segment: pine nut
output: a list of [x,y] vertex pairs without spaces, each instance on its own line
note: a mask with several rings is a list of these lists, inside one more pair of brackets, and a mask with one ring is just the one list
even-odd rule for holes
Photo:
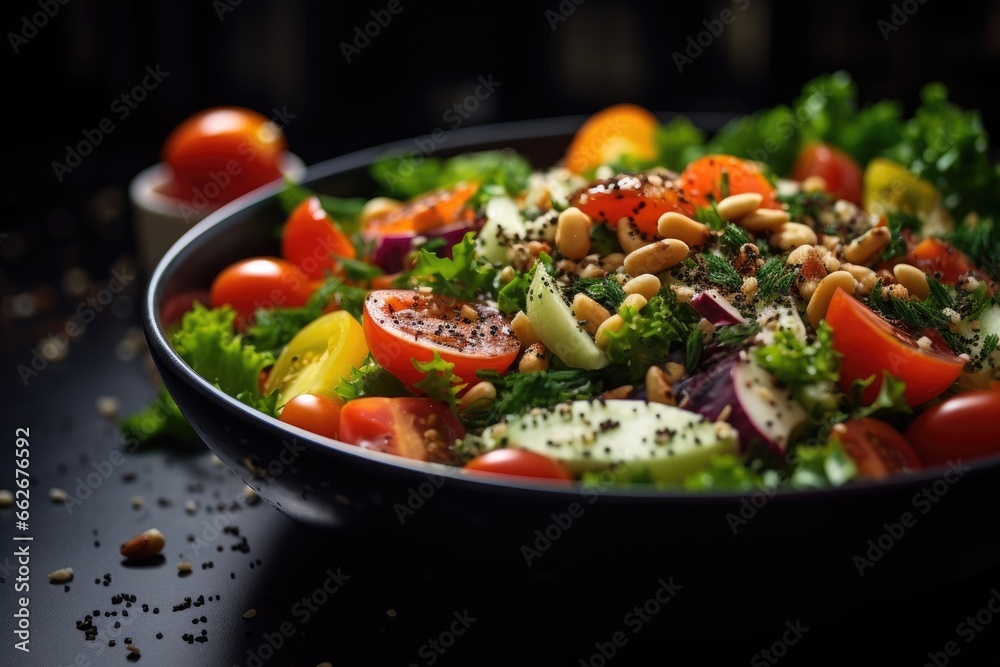
[[507,265],[503,268],[500,273],[499,277],[501,282],[505,284],[511,282],[515,276],[515,272],[512,266]]
[[590,252],[590,233],[592,221],[587,215],[575,207],[569,207],[559,214],[556,230],[555,243],[558,250],[565,257],[575,260],[580,260]]
[[181,573],[187,573],[193,571],[193,564],[188,561],[179,561],[176,566],[180,574]]
[[790,217],[787,212],[779,209],[772,209],[761,208],[740,218],[736,222],[745,229],[751,232],[756,233],[779,230],[784,224],[790,221]]
[[721,218],[728,221],[736,220],[751,213],[759,208],[763,200],[762,194],[756,193],[752,193],[748,192],[729,196],[720,201],[717,206],[717,210]]
[[661,287],[660,280],[655,275],[649,274],[645,274],[631,279],[623,285],[623,290],[627,295],[640,294],[648,300],[653,298],[659,291]]
[[874,227],[849,243],[843,250],[843,258],[853,264],[865,265],[875,261],[884,251],[891,241],[891,234],[887,227]]
[[461,313],[462,317],[468,320],[473,321],[477,321],[479,318],[479,314],[477,310],[469,304],[463,304],[461,309]]
[[[834,272],[840,270],[842,265],[839,259],[838,260],[834,253],[828,252],[822,257],[821,261],[828,272]],[[824,248],[824,246],[813,246],[817,248]]]
[[512,331],[521,343],[526,346],[541,341],[537,335],[532,324],[524,311],[518,311],[510,323],[510,327]]
[[645,388],[648,401],[667,405],[676,406],[677,402],[670,383],[666,374],[662,369],[657,366],[651,366],[647,371],[645,377]]
[[893,272],[898,282],[907,288],[909,294],[922,301],[926,299],[929,295],[929,288],[926,274],[918,268],[908,264],[902,263],[893,267]]
[[801,186],[802,191],[808,193],[813,193],[826,192],[827,188],[827,182],[823,177],[814,175],[815,176],[810,176],[803,180]]
[[798,247],[791,251],[786,259],[786,265],[801,265],[805,264],[814,258],[819,260],[819,255],[815,248],[807,244]]
[[363,226],[368,222],[377,218],[384,217],[401,210],[404,206],[403,202],[393,199],[385,197],[375,197],[364,204],[360,214],[360,224]]
[[626,297],[620,307],[632,308],[640,312],[648,303],[647,299],[642,294],[634,294]]
[[680,284],[673,284],[669,286],[671,291],[679,303],[688,303],[692,301],[695,295],[695,292],[693,288],[689,286]]
[[667,362],[664,367],[668,382],[673,385],[685,376],[687,371],[684,365],[676,362]]
[[877,282],[878,278],[877,274],[870,268],[845,262],[841,264],[841,269],[850,273],[854,277],[858,284],[857,293],[862,295],[870,293]]
[[575,318],[580,322],[585,322],[582,326],[584,330],[592,334],[596,333],[600,325],[611,316],[611,313],[598,302],[583,293],[577,293],[574,297],[572,307]]
[[603,350],[607,348],[610,343],[610,339],[606,334],[609,332],[618,332],[624,325],[624,319],[619,315],[615,314],[610,317],[600,325],[595,335],[595,340],[599,348]]
[[165,544],[165,539],[163,535],[159,530],[154,528],[145,531],[135,536],[122,545],[120,549],[121,555],[129,559],[136,559],[149,558],[160,553]]
[[840,248],[841,240],[839,236],[835,235],[820,235],[820,243],[831,252],[835,252]]
[[617,238],[624,252],[630,253],[649,244],[651,242],[645,238],[634,223],[623,217],[619,222],[616,230]]
[[750,276],[744,278],[741,288],[741,292],[748,301],[752,301],[758,288],[758,281],[756,277]]
[[771,236],[771,244],[782,250],[789,250],[805,244],[810,245],[815,245],[818,241],[817,235],[813,229],[807,225],[794,222],[787,222],[775,233]]
[[531,345],[524,352],[518,366],[518,371],[523,373],[547,370],[549,365],[548,358],[548,351],[542,343],[538,342]]
[[624,266],[627,273],[633,276],[648,274],[657,274],[674,266],[685,259],[689,251],[689,247],[682,241],[670,239],[672,240],[661,240],[633,251],[625,259]]
[[838,271],[828,275],[819,284],[808,303],[806,313],[812,327],[816,330],[824,318],[832,297],[838,288],[845,290],[849,294],[854,294],[856,286],[856,282],[853,276],[847,271]]
[[664,214],[658,219],[658,232],[661,237],[683,241],[690,247],[701,247],[705,245],[711,236],[711,231],[707,226],[680,213],[672,211]]
[[59,583],[63,583],[72,580],[73,576],[73,569],[69,567],[58,569],[48,574],[48,578],[50,582]]
[[495,386],[490,382],[486,381],[482,381],[471,387],[462,397],[459,401],[459,406],[463,409],[467,409],[473,408],[478,411],[487,407],[496,399],[497,394]]
[[607,272],[599,264],[590,264],[580,270],[578,274],[580,278],[600,278],[606,276]]
[[615,271],[624,264],[625,254],[623,253],[612,253],[605,256],[601,261],[601,268],[610,273]]

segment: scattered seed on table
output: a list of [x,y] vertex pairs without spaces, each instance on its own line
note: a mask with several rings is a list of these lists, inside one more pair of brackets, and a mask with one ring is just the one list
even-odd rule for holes
[[64,503],[68,500],[69,496],[67,492],[60,488],[54,487],[49,489],[49,496],[51,501],[57,503]]
[[117,397],[109,396],[101,396],[96,399],[95,406],[98,413],[103,418],[111,420],[115,419],[119,416],[120,410],[120,402]]
[[243,619],[247,619],[255,617],[257,613],[256,609],[252,608],[243,613]]
[[61,568],[49,573],[48,577],[51,583],[63,583],[72,580],[73,576],[73,571],[71,567],[67,567],[65,568]]

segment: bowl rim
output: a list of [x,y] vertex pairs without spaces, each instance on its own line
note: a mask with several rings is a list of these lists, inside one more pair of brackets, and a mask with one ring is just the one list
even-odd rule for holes
[[[579,482],[569,484],[500,475],[470,474],[458,467],[409,459],[391,454],[364,449],[287,424],[229,396],[200,376],[177,354],[167,340],[159,316],[160,297],[174,266],[191,250],[202,235],[237,219],[239,213],[272,200],[285,187],[280,181],[261,187],[215,210],[184,233],[163,256],[150,277],[142,303],[142,324],[150,349],[193,389],[207,399],[252,419],[262,420],[267,426],[288,432],[301,441],[372,462],[388,465],[396,473],[446,477],[448,482],[500,493],[537,492],[552,498],[564,497],[570,503],[588,492],[598,494],[603,502],[683,502],[701,504],[730,504],[736,499],[762,494],[768,496],[768,501],[819,501],[830,497],[857,497],[919,487],[940,479],[948,469],[948,464],[932,466],[910,474],[882,480],[860,480],[843,487],[808,489],[687,491],[683,489],[661,489],[644,485],[622,485],[596,490]],[[570,137],[588,116],[580,115],[516,121],[463,128],[450,131],[439,150],[500,148],[508,141],[560,136]],[[422,135],[362,149],[308,166],[300,183],[306,186],[344,172],[366,167],[380,156],[390,153],[420,153],[415,143],[422,139],[433,139],[432,135]],[[661,120],[680,115],[688,116],[700,127],[719,127],[734,114],[717,112],[657,113]],[[958,459],[956,463],[968,467],[963,476],[978,476],[1000,469],[999,454],[965,463]]]

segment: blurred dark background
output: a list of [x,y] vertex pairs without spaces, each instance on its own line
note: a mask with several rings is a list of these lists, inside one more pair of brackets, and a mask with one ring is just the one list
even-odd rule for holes
[[[307,1],[191,0],[19,0],[4,3],[2,11],[5,139],[0,148],[0,228],[11,233],[0,242],[0,287],[5,295],[59,282],[59,273],[75,266],[97,277],[133,245],[125,187],[134,174],[159,160],[160,146],[172,128],[194,112],[214,105],[242,105],[269,115],[286,114],[289,146],[309,164],[364,147],[461,125],[594,112],[615,102],[632,101],[656,110],[745,112],[794,99],[804,82],[818,74],[844,68],[856,78],[862,101],[898,98],[912,111],[924,82],[945,81],[958,104],[980,109],[989,129],[1000,124],[1000,99],[992,88],[1000,73],[1000,3],[992,2],[782,2],[775,0],[717,0],[703,3],[554,0],[522,5],[395,1],[352,3]],[[77,169],[58,180],[51,166],[108,117],[115,125]],[[141,82],[150,67],[166,76],[123,120],[120,96]],[[495,82],[496,91],[462,119],[449,109],[475,90],[480,76]],[[724,10],[736,17],[724,26]]]

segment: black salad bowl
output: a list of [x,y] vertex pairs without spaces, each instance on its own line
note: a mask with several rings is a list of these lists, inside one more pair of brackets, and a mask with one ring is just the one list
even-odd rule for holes
[[[649,489],[595,488],[476,478],[455,469],[367,451],[287,426],[223,394],[191,370],[171,348],[160,320],[161,306],[174,295],[207,287],[220,269],[243,257],[278,254],[275,230],[285,215],[275,196],[279,187],[269,186],[235,201],[194,227],[172,247],[153,273],[144,302],[143,325],[156,366],[177,405],[209,447],[268,503],[293,519],[320,527],[323,540],[348,541],[395,568],[501,597],[521,596],[530,615],[572,619],[597,626],[621,628],[624,614],[636,606],[658,611],[668,599],[671,620],[656,624],[660,632],[711,632],[724,624],[751,627],[836,615],[858,606],[948,585],[1000,564],[1000,459],[959,463],[887,481],[831,490],[750,494],[665,492]],[[418,151],[418,146],[436,145],[438,158],[464,151],[509,147],[527,156],[537,168],[559,160],[581,118],[565,118],[464,129],[447,134],[444,142],[401,142],[336,158],[310,168],[304,183],[317,191],[335,195],[374,196],[367,168],[383,152]],[[720,117],[694,115],[704,127],[718,126]]]

